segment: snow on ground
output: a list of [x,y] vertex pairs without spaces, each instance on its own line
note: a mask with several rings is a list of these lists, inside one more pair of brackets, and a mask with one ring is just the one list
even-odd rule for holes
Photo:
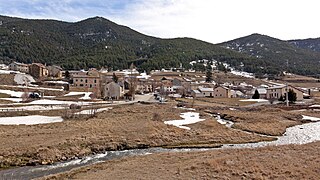
[[64,101],[54,100],[43,99],[39,100],[36,100],[26,104],[39,105],[69,105],[73,104],[86,105],[91,104],[88,102],[84,102],[68,101]]
[[195,111],[197,109],[192,108],[182,107],[175,107],[177,108],[190,111]]
[[15,102],[21,102],[22,100],[22,98],[0,98],[0,100],[5,100]]
[[164,123],[169,125],[173,125],[180,128],[189,130],[192,129],[183,125],[193,124],[201,121],[203,121],[206,119],[200,119],[199,117],[199,113],[193,112],[187,112],[185,113],[181,113],[180,117],[184,119],[182,120],[175,120],[165,121]]
[[34,78],[30,75],[26,74],[15,74],[14,79],[14,81],[18,84],[22,85],[28,83],[28,84],[32,82],[35,82]]
[[221,124],[226,126],[227,127],[231,128],[234,124],[234,122],[228,120],[222,119],[220,115],[219,114],[216,118],[217,122]]
[[8,117],[0,117],[0,124],[3,125],[16,125],[23,124],[28,125],[43,124],[59,122],[61,122],[64,120],[59,116],[52,117],[48,116],[43,116],[35,115],[33,116],[26,116]]
[[302,115],[304,117],[301,119],[305,120],[316,121],[320,121],[320,118],[308,116]]
[[249,78],[254,78],[254,75],[252,73],[244,72],[233,70],[231,70],[231,74],[234,74],[235,75],[244,77]]
[[5,85],[1,85],[7,87],[20,88],[27,89],[25,88],[39,90],[44,90],[59,91],[63,91],[63,88],[60,89],[52,88],[36,87],[30,86],[26,87],[28,86],[19,86]]
[[68,82],[64,81],[46,81],[44,82],[49,83],[62,84],[70,84]]
[[320,105],[311,105],[310,108],[320,108]]
[[106,107],[108,108],[104,108],[96,109],[95,113],[93,109],[83,110],[79,112],[78,112],[74,114],[80,115],[78,114],[84,115],[88,115],[101,112],[105,111],[110,110],[113,108],[111,107]]
[[2,107],[1,106],[0,111],[37,111],[54,110],[64,109],[67,107],[63,106],[49,105],[45,106],[37,105],[33,105],[31,106],[27,106],[11,107]]
[[63,95],[66,96],[70,96],[81,95],[85,95],[79,99],[87,100],[90,100],[91,99],[90,96],[92,93],[93,92],[68,92],[70,93]]
[[7,94],[11,96],[12,97],[16,97],[20,98],[24,92],[20,92],[9,90],[1,90],[0,88],[0,93]]
[[264,99],[246,99],[244,100],[240,100],[238,101],[247,102],[268,102],[268,100]]
[[9,70],[0,70],[0,74],[9,74],[14,73],[14,74],[18,73],[22,73],[21,72]]
[[84,96],[78,99],[87,100],[91,100],[90,94],[91,96],[92,92],[86,92]]

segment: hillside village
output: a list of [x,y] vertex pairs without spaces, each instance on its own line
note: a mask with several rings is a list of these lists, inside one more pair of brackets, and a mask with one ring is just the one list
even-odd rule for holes
[[[257,80],[252,84],[247,82],[256,79],[252,76],[246,76],[240,73],[231,73],[224,75],[213,67],[212,74],[220,74],[219,77],[212,77],[211,82],[206,81],[206,75],[200,72],[176,70],[164,70],[152,71],[149,76],[145,73],[140,73],[133,68],[121,71],[114,71],[108,72],[105,68],[98,70],[94,68],[86,70],[73,70],[67,71],[58,66],[47,66],[40,63],[25,64],[23,63],[13,62],[7,66],[3,65],[0,76],[2,76],[1,86],[21,86],[28,88],[29,94],[38,93],[38,98],[42,98],[52,95],[52,93],[37,89],[36,87],[50,88],[59,90],[63,90],[57,95],[63,95],[73,91],[91,93],[87,99],[116,100],[134,100],[136,94],[142,94],[155,93],[155,96],[159,96],[158,100],[170,98],[183,98],[187,97],[194,98],[238,98],[251,99],[257,90],[259,96],[255,99],[265,99],[271,101],[277,101],[281,98],[285,98],[287,90],[287,85],[266,80]],[[301,101],[305,99],[309,99],[313,92],[318,92],[317,86],[308,88],[289,85],[288,90],[292,90],[296,95],[296,101]],[[240,78],[230,81],[227,77],[231,75]]]

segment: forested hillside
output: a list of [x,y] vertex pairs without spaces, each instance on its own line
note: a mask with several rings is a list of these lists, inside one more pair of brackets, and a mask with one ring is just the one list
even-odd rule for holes
[[223,43],[220,45],[226,48],[263,60],[267,64],[263,64],[261,68],[265,67],[275,72],[280,71],[287,71],[299,74],[308,75],[315,75],[320,74],[320,53],[309,49],[300,48],[286,41],[284,41],[267,36],[258,34],[252,34],[252,35],[244,37]]
[[[127,27],[119,25],[101,17],[96,17],[73,23],[51,20],[34,20],[15,18],[0,16],[0,61],[7,63],[14,61],[29,63],[36,62],[59,65],[66,69],[86,69],[92,67],[100,68],[104,67],[112,69],[121,69],[128,68],[132,62],[141,70],[148,70],[175,67],[179,67],[181,63],[185,69],[191,68],[189,62],[201,59],[215,60],[228,63],[237,68],[246,71],[262,74],[267,73],[276,74],[285,69],[284,65],[287,58],[293,64],[291,68],[293,72],[304,74],[318,74],[320,68],[317,68],[319,56],[317,53],[295,47],[286,42],[270,40],[271,38],[265,42],[257,35],[245,40],[236,40],[235,43],[229,42],[222,45],[216,45],[190,38],[162,39],[144,35]],[[242,44],[249,44],[260,42],[262,43],[249,47]]]

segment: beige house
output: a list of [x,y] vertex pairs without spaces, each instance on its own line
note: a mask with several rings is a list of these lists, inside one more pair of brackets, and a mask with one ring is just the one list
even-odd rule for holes
[[103,98],[107,100],[111,99],[114,100],[118,100],[123,98],[124,96],[124,88],[118,84],[114,82],[111,82],[107,84],[103,87]]
[[[286,95],[287,90],[286,85],[281,85],[277,86],[269,87],[267,90],[267,99],[278,99],[282,96],[285,97]],[[288,88],[288,92],[290,89],[294,91],[295,94],[296,92],[297,101],[303,100],[303,92],[300,90],[294,87],[289,85]]]
[[206,97],[198,90],[192,90],[191,92],[191,96],[194,98],[199,98]]
[[153,81],[152,81],[148,79],[138,79],[137,83],[136,84],[136,92],[143,93],[148,93],[153,92],[153,83],[154,85]]
[[58,66],[52,65],[54,66],[49,66],[47,67],[49,74],[50,77],[61,78],[62,78],[62,68]]
[[25,73],[28,73],[29,71],[29,65],[27,64],[15,62],[11,62],[13,63],[9,64],[9,70],[17,71]]
[[48,70],[46,66],[40,63],[31,63],[33,64],[29,65],[29,74],[34,77],[40,79],[48,76],[49,74]]
[[230,89],[225,87],[220,86],[214,89],[214,98],[233,98],[233,95]]
[[198,89],[204,97],[213,97],[214,93],[214,89],[213,88],[209,88],[199,87]]

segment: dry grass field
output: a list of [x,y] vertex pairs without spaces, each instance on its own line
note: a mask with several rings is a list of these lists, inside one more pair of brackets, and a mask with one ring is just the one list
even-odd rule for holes
[[61,123],[46,124],[29,126],[24,125],[14,126],[0,126],[0,164],[2,167],[38,164],[46,164],[76,157],[79,157],[97,152],[102,152],[108,150],[116,150],[157,146],[212,146],[227,143],[236,143],[255,142],[265,140],[272,140],[272,138],[266,137],[262,137],[256,134],[248,133],[235,129],[228,128],[218,123],[210,116],[202,112],[202,117],[207,120],[190,126],[191,130],[180,129],[174,126],[164,124],[163,121],[167,120],[180,119],[179,114],[187,110],[174,108],[175,104],[165,104],[143,105],[137,104],[133,105],[119,106],[109,111],[97,115],[97,117],[88,119],[78,119],[67,120]]
[[42,179],[60,180],[65,179],[77,179],[81,180],[90,179],[178,179],[320,179],[320,171],[319,167],[320,159],[320,142],[316,142],[311,144],[301,145],[273,146],[255,149],[239,149],[217,150],[202,152],[174,153],[166,153],[150,155],[130,157],[114,160],[74,170],[64,173],[43,178]]

